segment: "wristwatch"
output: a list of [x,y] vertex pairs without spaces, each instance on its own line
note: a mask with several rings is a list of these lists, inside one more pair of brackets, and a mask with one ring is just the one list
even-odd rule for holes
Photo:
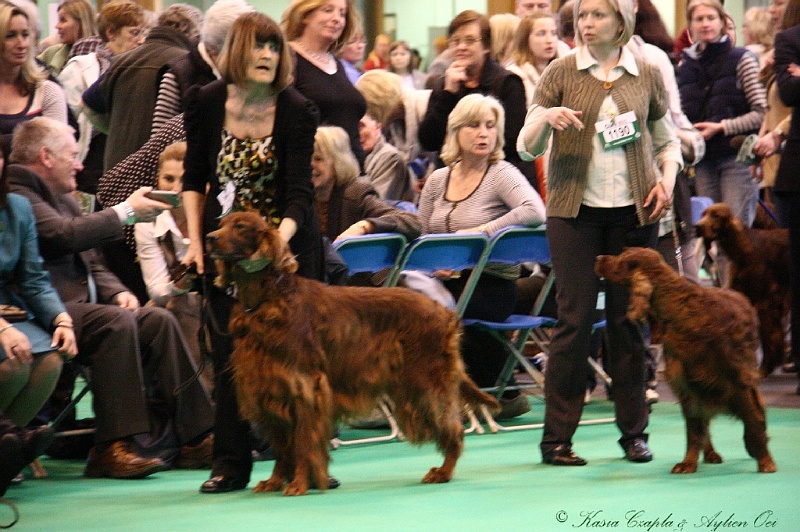
[[136,222],[136,215],[134,210],[126,200],[120,204],[123,208],[126,216],[125,225],[134,225]]

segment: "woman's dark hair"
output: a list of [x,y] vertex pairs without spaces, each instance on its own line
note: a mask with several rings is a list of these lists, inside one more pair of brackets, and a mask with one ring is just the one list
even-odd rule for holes
[[5,209],[7,205],[8,184],[7,173],[8,160],[9,152],[8,147],[4,138],[0,135],[0,158],[2,158],[2,170],[0,170],[0,208]]
[[789,0],[785,8],[781,24],[781,29],[785,30],[794,26],[800,23],[800,1],[794,0]]
[[636,20],[634,33],[640,36],[644,41],[661,49],[670,55],[673,50],[673,41],[668,32],[664,22],[655,6],[652,4],[651,0],[638,0],[638,10],[636,14]]

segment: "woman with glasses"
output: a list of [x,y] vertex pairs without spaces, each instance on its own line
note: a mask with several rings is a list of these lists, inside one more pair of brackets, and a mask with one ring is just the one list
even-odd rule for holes
[[526,109],[525,90],[521,78],[502,67],[490,57],[491,49],[490,25],[487,17],[475,11],[467,10],[457,15],[451,22],[448,29],[449,46],[453,53],[453,60],[443,76],[434,83],[427,111],[419,127],[419,140],[424,150],[439,151],[444,143],[448,117],[460,100],[469,94],[491,95],[501,103],[505,111],[505,159],[519,169],[536,189],[536,171],[533,162],[522,161],[514,148],[517,137],[523,125]]

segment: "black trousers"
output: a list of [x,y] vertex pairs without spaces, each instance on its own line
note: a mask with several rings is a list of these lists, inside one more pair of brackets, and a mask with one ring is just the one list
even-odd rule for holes
[[800,368],[800,334],[793,331],[800,331],[800,192],[774,192],[773,194],[781,227],[788,228],[790,237],[790,271],[791,293],[791,328],[793,332],[791,336],[791,355],[796,365]]
[[[599,290],[599,279],[594,272],[596,257],[603,254],[617,255],[627,246],[656,247],[658,224],[638,226],[634,207],[600,209],[582,206],[576,219],[547,218],[547,234],[555,276],[558,320],[551,343],[546,372],[544,432],[540,445],[543,454],[562,444],[570,445],[582,414],[586,384],[586,361]],[[649,414],[644,395],[645,343],[641,328],[625,317],[630,293],[627,288],[609,283],[606,289],[605,305],[609,350],[605,354],[605,368],[613,380],[613,397],[615,404],[616,422],[622,434],[619,441],[622,445],[635,438],[647,438],[645,431]]]
[[[182,445],[209,431],[213,424],[213,408],[209,394],[197,379],[192,380],[197,369],[175,317],[167,310],[156,307],[143,307],[134,312],[114,305],[83,303],[67,303],[66,307],[74,322],[79,351],[78,362],[91,368],[93,404],[97,424],[96,441],[100,443],[149,432],[151,428],[148,395],[158,397],[174,426],[178,445]],[[182,384],[192,382],[177,392]]]

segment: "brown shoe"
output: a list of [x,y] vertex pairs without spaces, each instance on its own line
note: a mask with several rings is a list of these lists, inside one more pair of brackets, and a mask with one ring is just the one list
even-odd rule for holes
[[211,467],[213,458],[213,448],[214,436],[212,432],[196,446],[186,445],[182,446],[174,465],[175,469],[208,469]]
[[166,466],[164,462],[157,458],[143,458],[129,448],[128,444],[122,440],[117,440],[98,452],[97,446],[93,447],[90,451],[84,473],[85,477],[98,478],[135,479],[143,478],[156,472],[164,470]]

